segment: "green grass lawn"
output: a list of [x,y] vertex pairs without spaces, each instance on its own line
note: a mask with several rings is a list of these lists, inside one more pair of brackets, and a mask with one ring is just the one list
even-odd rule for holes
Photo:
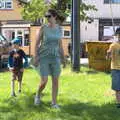
[[[89,72],[89,69],[85,67],[81,67],[81,72],[77,73],[73,73],[70,68],[69,66],[63,70],[60,79],[60,86],[59,90],[58,103],[60,104],[61,108],[60,110],[56,110],[51,108],[50,106],[51,100],[51,80],[49,79],[48,83],[43,93],[42,101],[41,105],[38,106],[34,106],[33,102],[35,93],[39,82],[39,76],[34,69],[29,69],[25,70],[23,81],[23,90],[21,94],[16,97],[11,97],[10,94],[10,84],[11,76],[10,72],[1,72],[0,75],[0,120],[120,120],[120,109],[115,108],[115,98],[114,93],[111,89],[111,79],[110,74],[105,73],[101,72]],[[17,81],[16,83],[16,92],[17,90]]]

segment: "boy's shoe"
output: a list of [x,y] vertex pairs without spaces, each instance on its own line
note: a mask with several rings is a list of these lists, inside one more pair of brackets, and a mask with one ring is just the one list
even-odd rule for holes
[[60,109],[60,106],[56,104],[52,104],[51,107],[56,109]]
[[34,101],[34,105],[39,105],[40,103],[40,96],[35,96]]
[[11,92],[11,95],[12,97],[16,97],[16,95],[14,91],[12,94]]
[[120,108],[120,103],[116,104],[116,107],[119,108]]

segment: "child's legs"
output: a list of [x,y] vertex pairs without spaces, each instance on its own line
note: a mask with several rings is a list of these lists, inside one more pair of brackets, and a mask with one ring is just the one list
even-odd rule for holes
[[12,80],[11,83],[11,94],[14,94],[15,92],[15,80]]
[[18,89],[20,93],[21,91],[22,84],[23,72],[19,71],[18,71],[18,76],[17,74],[18,80]]
[[120,70],[112,70],[111,74],[112,72],[112,88],[116,93],[116,100],[119,104],[120,102]]
[[11,94],[14,94],[15,92],[15,81],[17,77],[17,71],[14,70],[12,73],[11,88]]
[[120,91],[116,91],[116,97],[117,103],[120,103]]

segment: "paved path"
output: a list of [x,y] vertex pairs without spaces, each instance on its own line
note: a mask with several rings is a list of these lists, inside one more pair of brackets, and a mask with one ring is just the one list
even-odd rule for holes
[[[80,64],[87,65],[88,65],[88,58],[80,58]],[[68,58],[69,63],[70,62],[70,58]]]
[[80,64],[82,64],[85,65],[83,64],[87,65],[88,63],[88,58],[80,58]]

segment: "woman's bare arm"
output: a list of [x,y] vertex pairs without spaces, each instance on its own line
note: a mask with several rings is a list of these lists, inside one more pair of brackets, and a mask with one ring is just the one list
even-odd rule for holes
[[35,53],[33,63],[34,66],[38,66],[39,62],[38,64],[39,61],[39,58],[37,53],[40,46],[41,42],[43,38],[43,25],[40,30],[39,30],[37,34],[37,38],[35,46]]
[[60,51],[61,60],[64,68],[66,65],[65,57],[63,47],[62,40],[61,39],[59,43]]
[[37,52],[41,43],[41,42],[43,38],[43,26],[40,27],[42,28],[38,31],[37,36],[35,47],[35,57],[37,57]]

